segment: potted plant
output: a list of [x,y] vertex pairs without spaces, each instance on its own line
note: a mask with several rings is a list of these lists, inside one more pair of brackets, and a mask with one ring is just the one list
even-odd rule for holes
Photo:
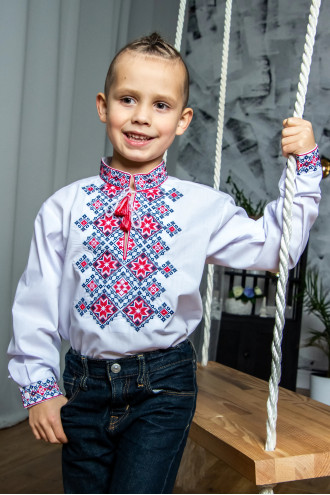
[[251,314],[252,304],[255,304],[257,298],[259,298],[263,296],[261,289],[257,286],[253,288],[247,287],[243,288],[242,286],[234,286],[229,292],[229,294],[225,304],[225,309],[227,313],[244,315]]
[[244,193],[243,189],[239,189],[239,188],[233,180],[230,174],[225,182],[231,186],[231,193],[235,199],[236,205],[242,207],[250,218],[256,219],[260,218],[263,214],[264,209],[267,202],[266,200],[259,200],[255,205],[249,196],[248,198]]
[[314,314],[322,324],[323,330],[311,330],[310,335],[305,345],[318,347],[326,354],[328,362],[328,366],[324,373],[311,374],[311,397],[315,399],[330,405],[330,302],[329,289],[325,289],[322,282],[319,278],[318,270],[310,269],[306,271],[304,294],[304,306],[308,314]]

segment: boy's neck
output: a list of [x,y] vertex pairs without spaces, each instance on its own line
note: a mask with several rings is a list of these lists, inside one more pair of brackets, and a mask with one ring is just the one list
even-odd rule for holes
[[[147,174],[150,172],[160,164],[162,160],[161,159],[156,162],[154,160],[150,162],[139,162],[127,160],[123,159],[123,157],[117,158],[114,152],[111,162],[111,167],[121,171],[132,175],[139,174]],[[134,182],[132,177],[131,182]]]

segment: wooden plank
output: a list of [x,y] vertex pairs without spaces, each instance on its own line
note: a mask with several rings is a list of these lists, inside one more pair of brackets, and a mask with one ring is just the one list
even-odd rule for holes
[[37,441],[34,437],[28,423],[28,420],[6,429],[0,429],[0,493],[13,494],[59,494],[63,493],[61,466],[61,446],[57,444],[50,444],[43,441]]
[[264,448],[266,437],[266,423],[267,417],[266,404],[268,396],[268,383],[215,362],[210,362],[206,368],[199,367],[197,374],[199,391],[196,411],[190,433],[191,439],[227,463],[245,477],[258,485],[265,485],[283,482],[327,476],[330,476],[330,407],[306,397],[281,388],[279,392],[277,431],[277,449],[273,452],[266,452]]

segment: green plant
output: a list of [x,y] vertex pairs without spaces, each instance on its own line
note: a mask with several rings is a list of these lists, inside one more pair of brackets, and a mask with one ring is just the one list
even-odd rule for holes
[[232,178],[230,174],[227,179],[226,184],[232,185],[231,192],[237,205],[245,209],[249,217],[256,219],[262,217],[264,209],[267,202],[266,200],[259,200],[255,206],[250,197],[247,197],[244,193],[243,189],[239,189],[235,182],[234,182]]
[[330,377],[330,302],[329,289],[325,289],[322,282],[319,278],[319,274],[317,270],[313,269],[310,269],[306,271],[304,294],[304,306],[308,314],[314,314],[323,325],[324,329],[320,331],[314,330],[310,331],[311,335],[305,345],[308,346],[314,346],[320,348],[326,355],[328,359],[328,364],[327,377]]

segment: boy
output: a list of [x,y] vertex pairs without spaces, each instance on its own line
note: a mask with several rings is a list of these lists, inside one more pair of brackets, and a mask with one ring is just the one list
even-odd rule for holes
[[[189,79],[187,69],[179,53],[155,33],[128,45],[116,56],[109,69],[104,92],[97,95],[96,103],[100,120],[106,124],[108,136],[113,146],[113,159],[102,159],[100,176],[78,181],[55,193],[42,207],[36,220],[29,261],[18,287],[13,308],[14,322],[14,338],[9,346],[11,376],[20,386],[24,403],[29,409],[31,427],[36,438],[55,443],[63,443],[63,475],[65,491],[69,493],[168,493],[172,491],[195,408],[196,392],[195,372],[196,358],[188,338],[201,319],[202,309],[199,287],[205,261],[240,268],[277,270],[283,199],[283,178],[280,183],[281,197],[266,207],[264,217],[257,221],[249,219],[243,210],[236,207],[229,196],[202,185],[186,182],[167,176],[163,155],[176,136],[185,133],[194,112],[187,106]],[[297,155],[297,173],[290,258],[291,266],[296,263],[307,241],[309,230],[317,216],[321,167],[311,125],[304,120],[289,118],[284,123],[282,146],[284,157],[291,153]],[[59,377],[59,351],[61,338],[69,339],[72,347],[67,355],[64,376],[66,399],[56,383]]]

